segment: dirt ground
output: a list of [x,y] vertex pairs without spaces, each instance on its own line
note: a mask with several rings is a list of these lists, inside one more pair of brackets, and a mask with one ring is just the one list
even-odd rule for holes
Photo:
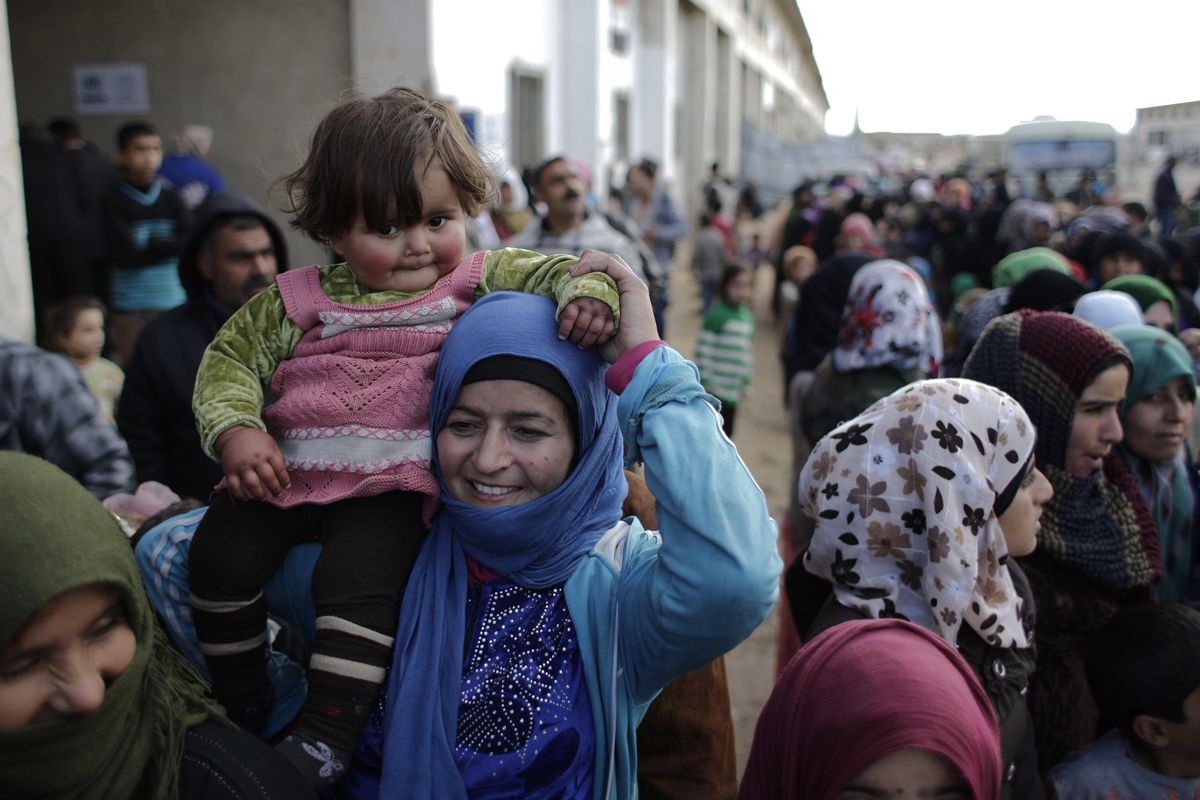
[[[786,509],[791,468],[791,449],[786,414],[783,404],[783,381],[778,353],[782,327],[774,321],[769,307],[774,272],[764,265],[756,272],[754,310],[756,324],[753,381],[748,395],[739,406],[733,438],[743,459],[763,490],[773,519],[781,523]],[[773,687],[777,614],[774,610],[747,640],[726,656],[736,740],[739,778],[743,772],[758,715]],[[677,266],[671,277],[671,304],[668,308],[667,324],[669,342],[684,355],[692,357],[702,318],[698,312],[700,305],[697,285],[688,269]],[[687,264],[687,252],[679,252],[676,264]]]

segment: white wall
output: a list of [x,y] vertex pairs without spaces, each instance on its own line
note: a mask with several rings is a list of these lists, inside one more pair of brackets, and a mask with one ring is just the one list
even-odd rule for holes
[[27,234],[20,163],[15,97],[10,55],[10,38],[5,0],[0,0],[0,335],[31,342],[34,334],[33,307],[27,244]]

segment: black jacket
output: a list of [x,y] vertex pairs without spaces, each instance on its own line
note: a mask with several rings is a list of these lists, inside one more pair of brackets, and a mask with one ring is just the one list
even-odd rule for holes
[[154,480],[165,484],[182,496],[207,501],[213,487],[223,476],[219,465],[204,455],[191,406],[195,377],[205,349],[232,310],[219,308],[198,272],[196,258],[209,231],[223,218],[247,213],[261,218],[273,241],[279,271],[287,270],[287,246],[278,228],[260,207],[243,194],[219,193],[211,195],[198,210],[179,262],[180,279],[189,297],[184,304],[161,315],[144,329],[126,371],[126,377],[116,414],[117,424],[133,455],[139,481]]

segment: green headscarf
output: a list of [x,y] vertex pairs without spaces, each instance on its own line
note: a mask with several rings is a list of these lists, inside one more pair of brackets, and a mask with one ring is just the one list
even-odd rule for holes
[[1134,298],[1144,313],[1155,303],[1161,301],[1167,301],[1171,308],[1173,318],[1177,328],[1179,321],[1179,312],[1177,299],[1173,291],[1162,282],[1152,277],[1143,275],[1129,275],[1117,277],[1111,280],[1102,287],[1107,290],[1120,291]]
[[1049,269],[1070,275],[1070,267],[1065,257],[1056,251],[1045,247],[1034,247],[1010,254],[997,263],[993,268],[992,275],[993,288],[1000,288],[1013,285],[1033,271],[1041,269]]
[[207,684],[163,635],[143,588],[129,542],[110,513],[76,481],[52,464],[24,453],[0,452],[0,583],[5,589],[0,611],[0,647],[6,646],[47,602],[69,590],[96,583],[116,586],[122,591],[130,625],[138,641],[132,664],[107,689],[101,707],[93,714],[0,731],[0,796],[27,798],[126,798],[140,787],[150,790],[152,798],[176,797],[185,730],[221,713],[218,705],[206,696]]
[[[1145,498],[1154,515],[1159,537],[1163,576],[1158,588],[1158,599],[1164,602],[1180,602],[1190,577],[1193,546],[1191,539],[1195,502],[1181,455],[1170,462],[1147,462],[1122,445],[1121,452],[1129,463]],[[1117,326],[1110,332],[1129,349],[1133,368],[1125,399],[1120,410],[1121,423],[1125,426],[1128,409],[1134,403],[1151,395],[1177,378],[1186,378],[1195,398],[1196,389],[1195,366],[1186,348],[1178,339],[1159,329],[1148,325]]]

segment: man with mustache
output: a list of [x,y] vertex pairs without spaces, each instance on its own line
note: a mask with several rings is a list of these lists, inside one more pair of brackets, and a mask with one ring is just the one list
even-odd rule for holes
[[587,200],[588,186],[570,159],[562,155],[556,155],[543,162],[533,173],[534,199],[547,207],[545,214],[507,241],[508,246],[549,254],[560,253],[579,256],[588,249],[618,254],[643,281],[649,283],[653,294],[660,271],[652,253],[641,241],[632,222],[603,212],[589,205]]
[[225,320],[256,293],[272,284],[277,271],[287,270],[287,247],[278,227],[256,203],[240,192],[211,194],[196,212],[178,267],[181,282],[187,294],[187,302],[157,317],[142,333],[126,372],[126,381],[117,409],[117,425],[129,444],[136,465],[138,481],[155,480],[165,484],[180,495],[205,501],[222,475],[221,467],[203,454],[191,406],[195,377],[205,349]]

